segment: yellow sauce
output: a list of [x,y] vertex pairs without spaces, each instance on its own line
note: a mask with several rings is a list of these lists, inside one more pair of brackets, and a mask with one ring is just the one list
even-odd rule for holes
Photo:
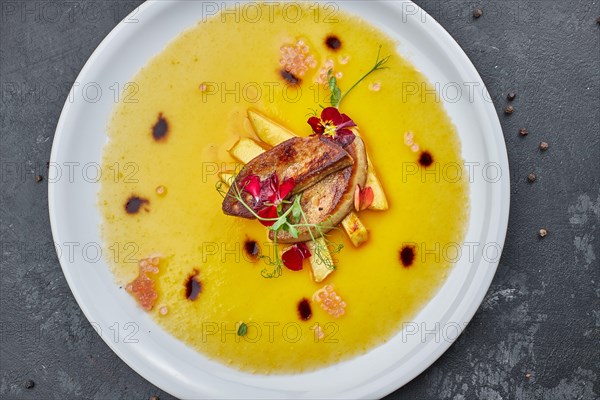
[[[403,83],[427,84],[425,78],[395,51],[395,43],[375,28],[357,18],[338,12],[335,23],[325,21],[329,11],[305,7],[298,23],[283,17],[281,8],[262,8],[263,17],[256,22],[228,13],[224,22],[219,15],[183,33],[141,70],[116,107],[108,128],[109,141],[104,152],[104,171],[99,204],[104,218],[103,234],[117,282],[123,286],[138,276],[137,260],[155,254],[163,255],[156,280],[159,298],[151,313],[163,328],[202,353],[238,369],[261,373],[287,373],[314,369],[359,355],[390,338],[424,306],[444,281],[451,266],[440,249],[462,241],[468,212],[468,185],[466,175],[457,181],[445,166],[462,163],[457,132],[436,96],[403,96]],[[332,233],[331,240],[346,245],[337,257],[337,269],[321,285],[312,281],[308,260],[299,273],[285,269],[278,279],[261,278],[264,261],[252,261],[243,251],[245,239],[257,240],[263,252],[268,250],[266,231],[258,222],[222,215],[221,197],[215,189],[217,168],[234,163],[227,151],[239,136],[256,138],[246,117],[247,108],[255,108],[303,136],[311,134],[306,115],[328,96],[328,89],[320,88],[320,99],[315,99],[317,71],[328,58],[334,60],[334,70],[344,73],[338,84],[344,92],[373,65],[380,45],[382,55],[391,55],[387,68],[370,76],[345,99],[339,108],[358,124],[391,206],[387,211],[362,211],[359,216],[371,233],[368,243],[355,249],[342,231]],[[302,77],[301,90],[288,87],[279,74],[280,47],[303,39],[319,64]],[[345,316],[333,319],[313,300],[311,320],[301,321],[296,306],[301,299],[309,298],[326,284],[331,284],[347,304]],[[419,156],[404,143],[404,133],[412,130],[416,144],[433,155],[434,164],[425,169],[418,164]],[[196,301],[186,299],[186,281],[196,268],[203,289]],[[415,263],[407,269],[398,256],[404,243],[417,243]],[[136,215],[127,214],[123,205],[132,194],[150,200]],[[157,142],[151,133],[160,112],[170,126],[165,140]],[[343,44],[336,53],[324,45],[328,34],[336,34]],[[245,322],[249,328],[245,337],[236,335],[239,322]],[[314,324],[320,325],[325,337],[317,341]],[[156,194],[157,186],[165,186],[165,195]],[[371,90],[373,83],[380,83],[380,91]]]

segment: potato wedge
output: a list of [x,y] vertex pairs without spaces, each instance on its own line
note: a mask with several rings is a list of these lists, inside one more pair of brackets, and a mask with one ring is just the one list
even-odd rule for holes
[[373,201],[369,207],[369,209],[382,211],[388,209],[389,207],[387,199],[383,189],[383,186],[379,180],[375,172],[373,165],[367,155],[368,167],[367,178],[365,186],[369,186],[372,188],[374,196]]
[[[335,269],[328,267],[326,263],[323,262],[323,258],[328,259],[331,266],[335,263],[327,247],[326,243],[323,237],[306,243],[311,253],[310,262],[313,276],[313,280],[317,283],[322,282],[328,275],[332,273]],[[320,257],[315,253],[320,250]]]
[[[383,187],[376,174],[375,169],[373,165],[367,150],[368,172],[366,186],[370,186],[373,190],[374,195],[374,199],[372,203],[369,207],[369,209],[376,210],[387,210],[389,206]],[[356,127],[351,130],[358,136],[360,136],[359,130]]]
[[274,146],[296,136],[296,135],[284,127],[273,121],[255,110],[249,109],[247,113],[252,126],[259,139],[269,145]]
[[341,223],[349,238],[354,246],[358,247],[364,243],[368,240],[369,235],[368,231],[354,212],[352,212],[343,219]]
[[236,159],[244,164],[249,162],[258,156],[265,151],[258,143],[251,139],[247,138],[241,138],[228,152]]

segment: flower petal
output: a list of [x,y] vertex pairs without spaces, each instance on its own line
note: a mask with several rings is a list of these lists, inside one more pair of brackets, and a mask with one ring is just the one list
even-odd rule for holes
[[261,189],[260,197],[263,202],[275,203],[277,200],[279,183],[279,179],[275,171],[273,174],[264,180],[262,184]]
[[311,257],[311,254],[309,249],[305,242],[300,242],[302,243],[297,243],[296,245],[302,254],[303,258],[307,258]]
[[[258,211],[257,214],[262,218],[278,218],[277,207],[275,206],[268,206]],[[267,221],[259,220],[262,225],[269,227],[273,225],[276,221],[274,220],[271,221]]]
[[276,192],[279,186],[279,178],[277,172],[275,172],[269,177],[271,188]]
[[333,122],[333,124],[337,126],[337,125],[342,123],[342,117],[338,109],[334,107],[328,107],[324,109],[323,110],[321,114],[321,120],[325,122],[329,121]]
[[354,204],[356,211],[361,211],[367,209],[373,202],[374,198],[374,194],[373,189],[369,186],[364,187],[362,190],[358,184],[355,189],[354,198]]
[[357,126],[352,119],[345,114],[341,114],[341,123],[338,125],[344,125],[344,127],[352,127]]
[[271,182],[269,178],[266,179],[262,181],[261,180],[260,198],[261,202],[273,202],[276,194],[273,188],[272,187]]
[[346,129],[341,129],[343,130],[338,131],[334,141],[336,143],[342,147],[346,147],[347,146],[353,142],[355,138],[355,136],[351,131]]
[[373,187],[367,186],[361,192],[361,208],[362,206],[364,210],[365,209],[369,208],[372,204],[374,200],[374,192],[372,188]]
[[319,134],[320,134],[324,132],[324,127],[323,127],[321,119],[320,118],[314,116],[309,118],[307,122],[311,127],[314,133]]
[[356,211],[360,211],[360,194],[361,190],[359,185],[357,184],[355,188],[354,197],[354,207]]
[[249,193],[257,200],[260,196],[261,186],[260,182],[260,178],[256,175],[249,175],[241,180],[240,184],[243,190]]
[[279,188],[279,198],[280,200],[284,200],[289,194],[293,189],[295,185],[295,181],[292,177],[283,181]]
[[296,244],[288,248],[282,255],[282,260],[284,265],[289,269],[293,271],[300,271],[303,267],[303,263],[304,257],[301,251]]

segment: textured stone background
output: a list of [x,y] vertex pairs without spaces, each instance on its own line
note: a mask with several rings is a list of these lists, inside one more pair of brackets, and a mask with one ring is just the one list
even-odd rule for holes
[[[416,1],[448,30],[470,57],[487,84],[502,123],[511,166],[512,201],[508,235],[498,272],[480,309],[461,337],[432,367],[389,398],[436,399],[598,399],[600,320],[598,258],[600,203],[600,26],[595,21],[600,15],[600,1]],[[156,394],[162,399],[173,398],[141,378],[114,355],[90,326],[72,297],[54,253],[47,212],[47,184],[34,181],[36,174],[45,175],[56,123],[70,87],[86,60],[111,28],[140,2],[92,1],[53,1],[58,6],[40,13],[46,1],[2,2],[0,33],[2,173],[1,197],[0,370],[0,399],[144,399]],[[507,91],[517,92],[514,115],[503,115]],[[471,17],[473,7],[480,5],[485,14],[476,20]],[[542,240],[537,234],[539,227],[546,227],[550,234]],[[526,176],[533,171],[539,176],[534,184],[527,183]],[[537,147],[542,139],[551,145],[544,154]],[[518,129],[526,126],[531,134],[524,138],[518,136]],[[24,389],[24,380],[35,380],[34,389]]]

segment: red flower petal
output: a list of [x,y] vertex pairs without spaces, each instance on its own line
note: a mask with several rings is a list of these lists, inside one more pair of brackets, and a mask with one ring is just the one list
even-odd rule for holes
[[[278,217],[277,208],[276,206],[268,206],[264,208],[260,210],[259,210],[257,214],[262,218],[276,218]],[[276,221],[275,220],[271,221],[267,221],[259,220],[261,224],[268,227],[273,225]]]
[[296,245],[302,254],[303,256],[303,258],[307,258],[311,257],[311,254],[309,249],[305,242],[300,242],[302,243],[297,243]]
[[275,196],[275,193],[272,188],[271,185],[270,179],[266,179],[262,181],[261,180],[260,198],[261,202],[272,202],[272,198],[273,200]]
[[358,184],[355,189],[354,200],[354,206],[357,211],[361,211],[367,209],[373,202],[374,198],[374,194],[373,189],[369,186],[367,186],[362,190]]
[[351,131],[346,129],[341,129],[343,130],[338,131],[334,141],[336,143],[342,147],[346,147],[347,146],[353,142],[355,138],[355,136]]
[[340,129],[345,128],[349,128],[357,126],[356,123],[347,116],[348,115],[343,114],[342,116],[342,120],[343,120],[341,123],[337,124],[337,128]]
[[297,245],[295,245],[288,248],[282,255],[282,260],[284,265],[289,269],[293,271],[300,271],[303,267],[302,262],[303,264],[304,257]]
[[323,127],[321,119],[320,118],[314,116],[309,118],[307,122],[311,127],[314,133],[319,134],[320,134],[324,132],[324,127]]
[[372,187],[368,186],[367,187],[366,186],[362,192],[361,190],[361,204],[364,209],[365,209],[369,208],[372,204],[374,200],[374,193]]
[[354,124],[354,122],[345,114],[341,114],[341,121],[342,123],[351,122]]
[[329,121],[333,122],[333,124],[337,126],[343,122],[342,117],[338,109],[334,107],[328,107],[324,109],[323,110],[321,114],[321,120],[325,122]]
[[262,180],[261,186],[260,197],[263,202],[275,203],[277,199],[278,190],[279,184],[279,180],[276,172],[270,176],[263,181]]
[[283,181],[279,188],[279,198],[282,200],[286,198],[293,189],[295,185],[295,181],[292,177]]
[[244,191],[249,193],[256,199],[258,199],[260,195],[261,186],[260,182],[260,178],[256,175],[249,175],[244,178],[240,183]]
[[279,178],[276,171],[269,177],[269,181],[270,185],[274,192],[276,192],[279,186]]

